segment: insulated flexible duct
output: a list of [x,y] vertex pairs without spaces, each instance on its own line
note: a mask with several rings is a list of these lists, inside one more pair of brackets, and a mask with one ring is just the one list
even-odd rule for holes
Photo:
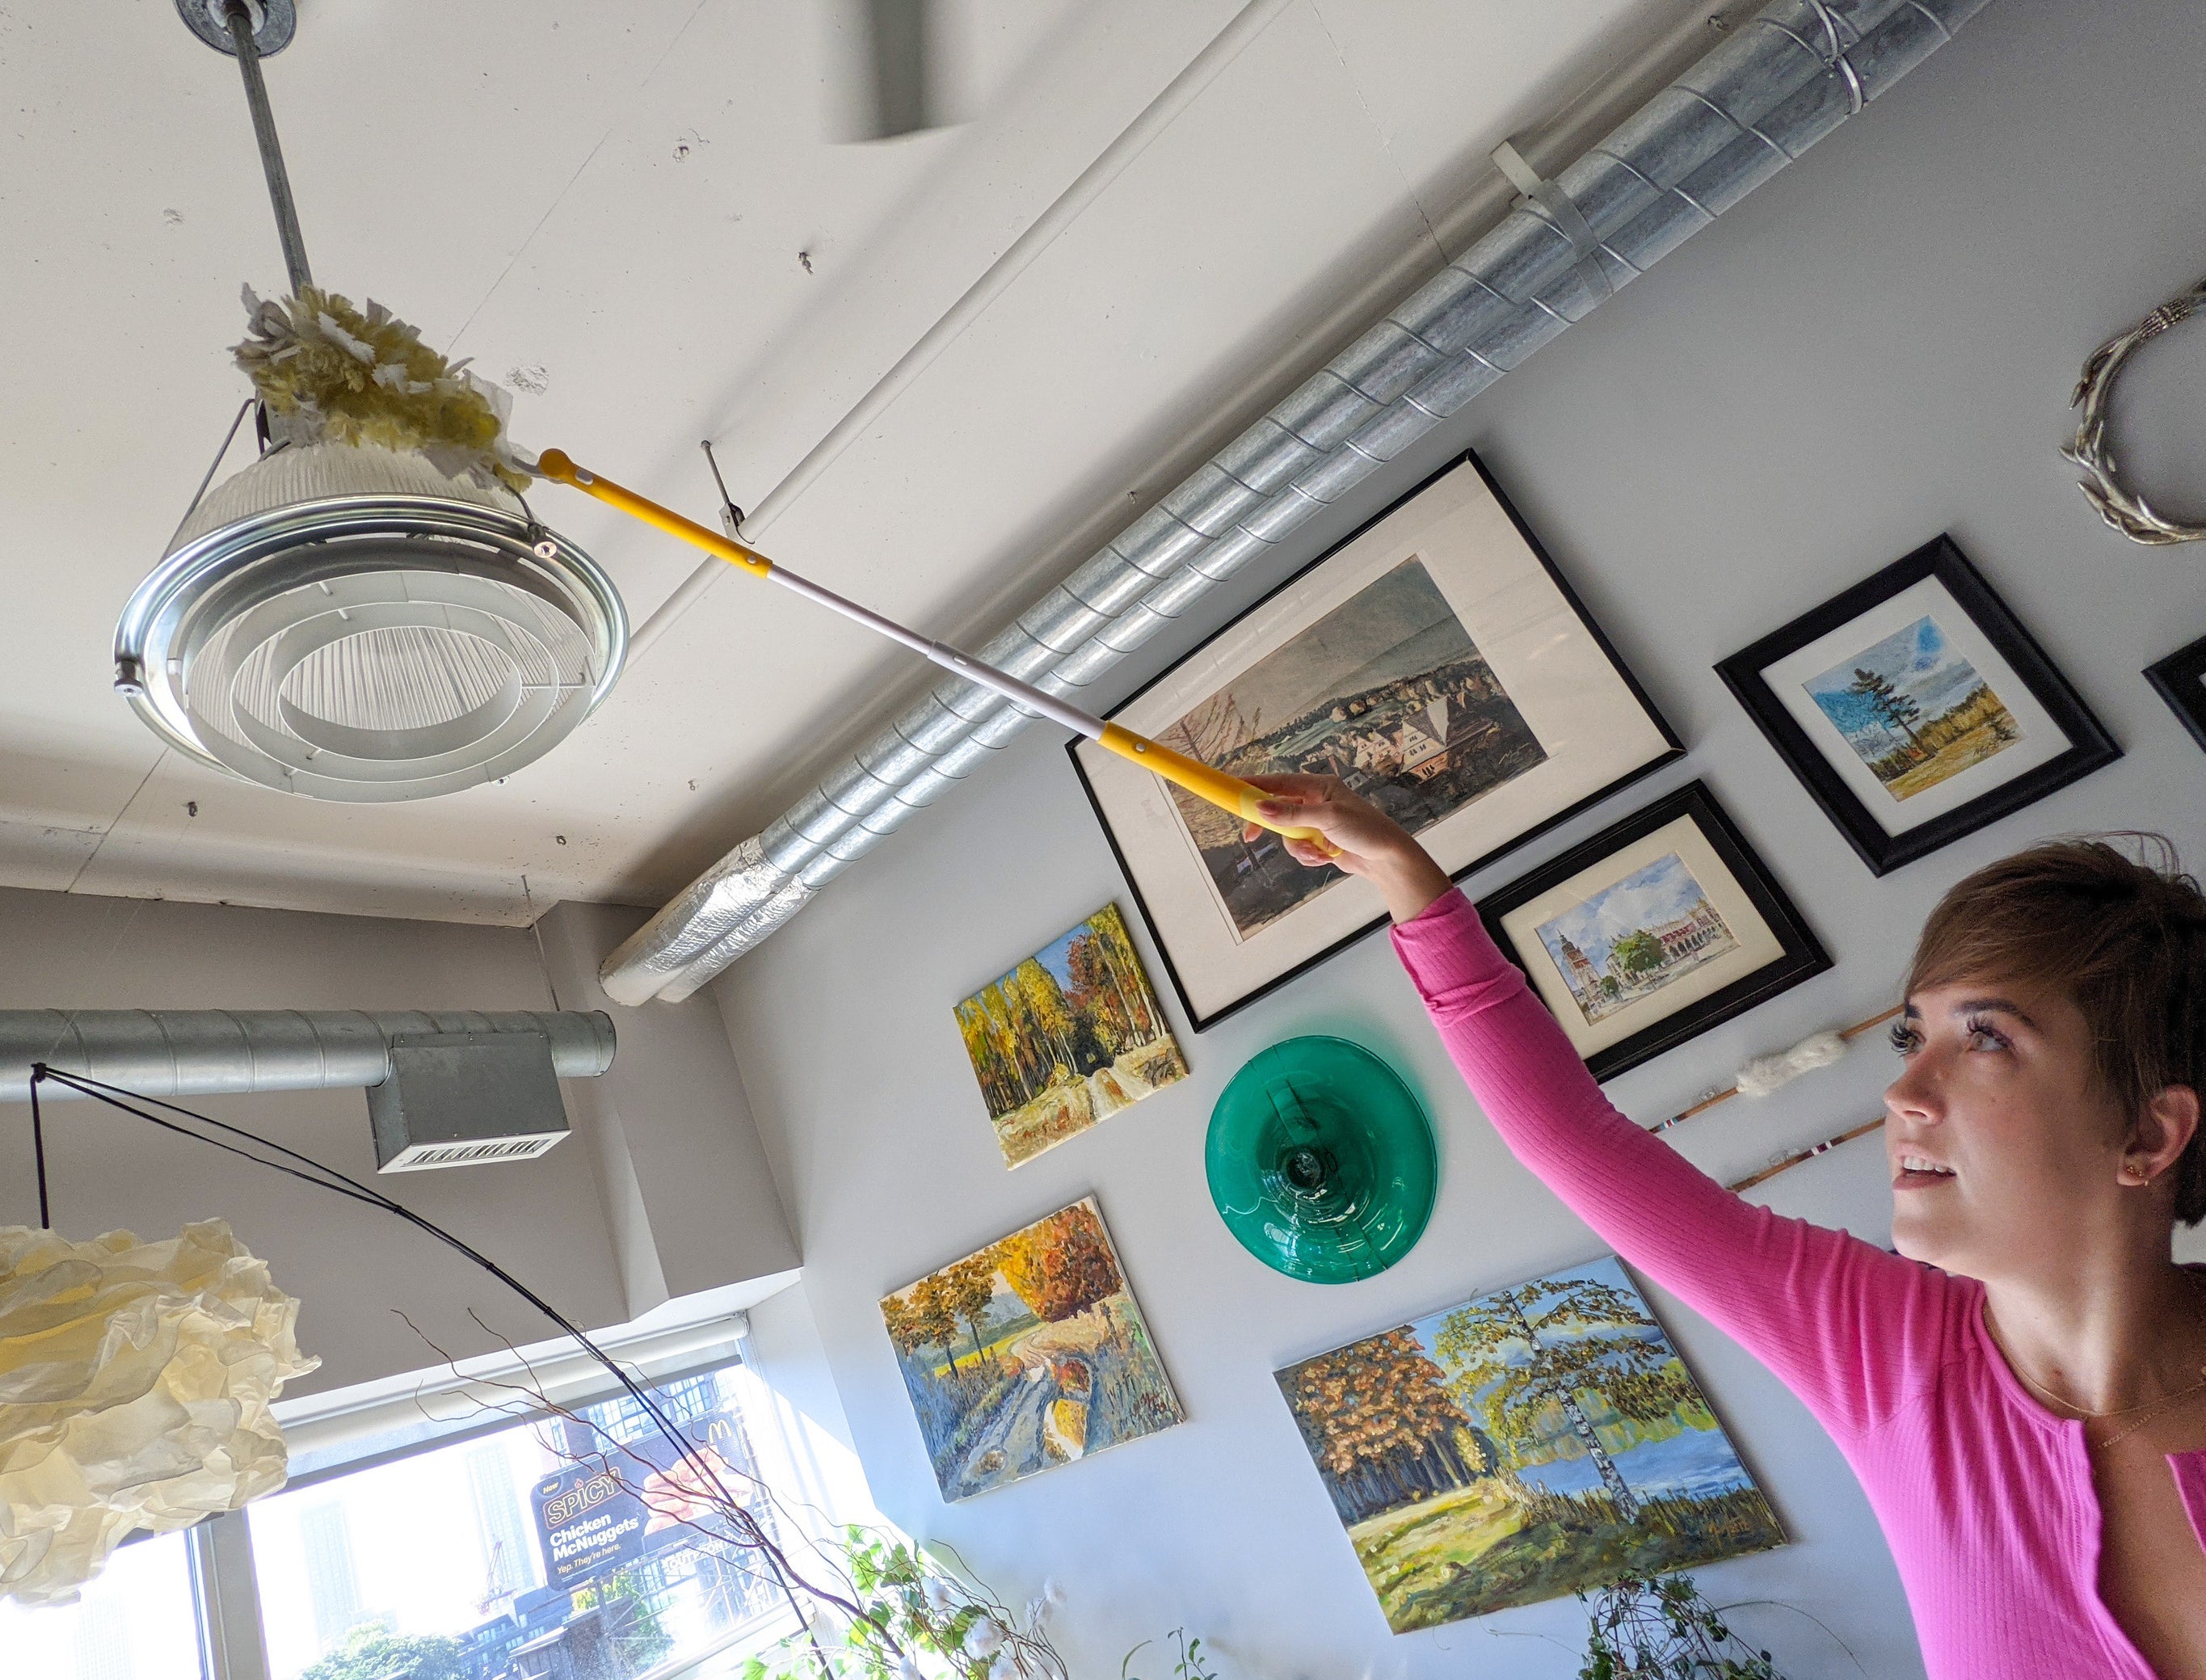
[[[1845,121],[1937,49],[1988,0],[1774,0],[1509,215],[977,652],[981,659],[1049,692],[1076,695],[1219,584],[1279,543]],[[689,885],[605,961],[599,974],[606,993],[622,1004],[686,998],[792,916],[820,887],[1001,747],[1034,717],[969,682],[941,682],[782,814]]]
[[[38,1062],[152,1098],[379,1086],[390,1075],[392,1040],[434,1034],[537,1034],[549,1040],[554,1070],[560,1077],[596,1077],[611,1066],[617,1045],[612,1022],[603,1012],[558,1012],[0,1010],[0,1101],[27,1101],[32,1065]],[[44,1099],[57,1100],[83,1094],[56,1081],[41,1087]]]

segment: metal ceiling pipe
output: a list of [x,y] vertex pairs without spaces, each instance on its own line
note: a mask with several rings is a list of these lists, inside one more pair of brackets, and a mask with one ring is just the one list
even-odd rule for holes
[[[1213,588],[1286,537],[1851,116],[1944,43],[1988,0],[1773,0],[1509,215],[977,652],[980,658],[1049,692],[1071,695],[1094,683]],[[943,682],[782,814],[714,865],[607,958],[599,975],[607,995],[625,1004],[684,998],[786,921],[827,881],[965,776],[1034,718],[972,683]]]
[[[617,1051],[614,1024],[604,1012],[239,1011],[217,1010],[0,1010],[0,1100],[27,1102],[34,1062],[155,1098],[380,1086],[391,1075],[393,1040],[436,1034],[540,1034],[550,1041],[554,1071],[561,1077],[592,1077],[607,1071]],[[55,1081],[42,1086],[42,1099],[61,1099],[82,1094]]]

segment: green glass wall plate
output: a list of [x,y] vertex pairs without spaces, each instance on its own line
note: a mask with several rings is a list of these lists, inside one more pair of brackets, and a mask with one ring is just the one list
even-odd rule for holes
[[1233,1076],[1213,1110],[1205,1149],[1210,1195],[1230,1233],[1256,1258],[1283,1273],[1313,1283],[1343,1283],[1375,1275],[1410,1253],[1425,1228],[1437,1191],[1437,1156],[1433,1131],[1421,1104],[1397,1074],[1375,1055],[1352,1042],[1329,1036],[1306,1036],[1281,1042],[1258,1053]]

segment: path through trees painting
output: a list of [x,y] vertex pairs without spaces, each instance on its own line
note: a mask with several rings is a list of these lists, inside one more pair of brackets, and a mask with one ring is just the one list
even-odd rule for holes
[[943,1496],[953,1502],[1178,1423],[1185,1417],[1126,1280],[1094,1197],[1064,1208],[882,1299],[881,1309]]
[[1276,1377],[1392,1629],[1400,1633],[1577,1591],[1628,1572],[1657,1575],[1784,1544],[1783,1530],[1643,1297],[1613,1258],[1533,1278],[1287,1367]]
[[1016,1166],[1189,1073],[1117,906],[1108,905],[956,1007],[957,1020],[1007,1165]]

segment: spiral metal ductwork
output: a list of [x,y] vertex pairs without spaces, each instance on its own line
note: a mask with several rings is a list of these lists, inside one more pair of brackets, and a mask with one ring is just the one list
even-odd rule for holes
[[[0,1101],[27,1101],[34,1062],[157,1098],[379,1087],[391,1075],[392,1043],[434,1034],[540,1035],[549,1041],[552,1069],[560,1078],[590,1077],[605,1073],[615,1059],[616,1037],[611,1020],[601,1012],[491,1012],[224,1010],[0,1010]],[[44,1099],[62,1100],[81,1094],[57,1081],[42,1087]]]
[[[1774,0],[1507,217],[978,651],[981,659],[1052,693],[1076,695],[1226,579],[1279,543],[1854,115],[1942,45],[1988,0]],[[701,875],[608,958],[599,976],[608,995],[623,1004],[684,998],[786,921],[826,882],[957,783],[1034,718],[974,684],[941,682],[783,814]]]

